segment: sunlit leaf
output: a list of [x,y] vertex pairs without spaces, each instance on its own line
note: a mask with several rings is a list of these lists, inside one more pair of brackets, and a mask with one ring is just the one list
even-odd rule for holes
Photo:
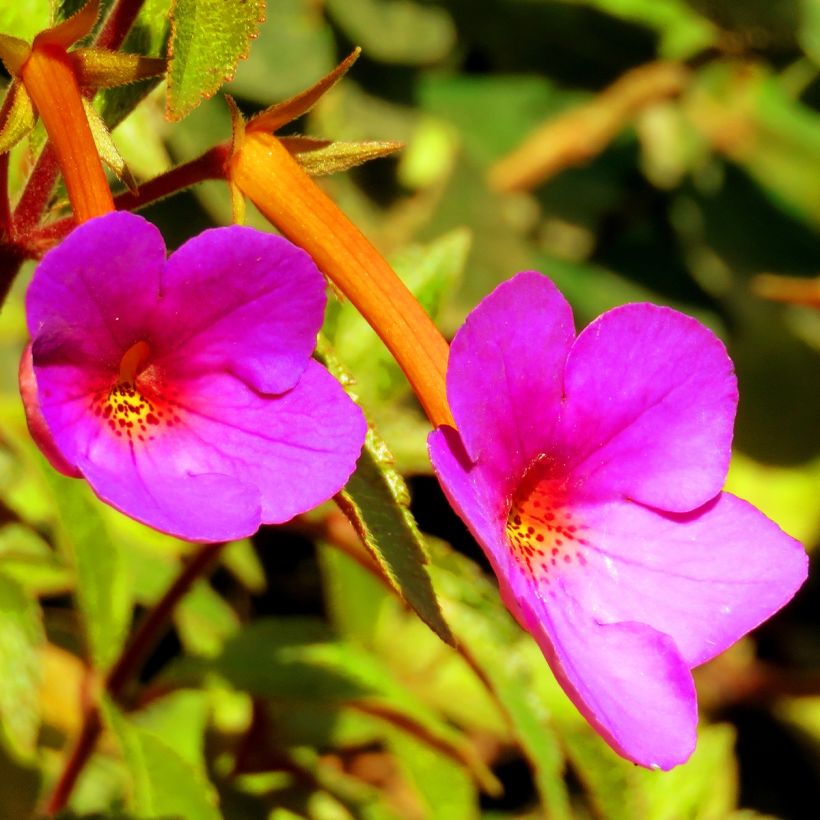
[[167,116],[173,120],[181,119],[205,99],[213,95],[225,81],[232,77],[239,61],[247,56],[251,41],[255,37],[265,9],[265,0],[175,0],[172,11],[172,30],[169,52],[170,60],[168,78]]
[[35,113],[29,96],[22,83],[14,82],[9,87],[7,92],[12,98],[5,121],[0,127],[0,153],[4,153],[9,150],[29,133],[35,126]]
[[216,820],[221,817],[217,807],[218,801],[216,791],[197,767],[190,764],[168,741],[137,725],[118,711],[114,706],[107,704],[104,709],[106,721],[111,728],[119,743],[132,779],[133,789],[131,800],[133,810],[139,815],[145,817],[182,817],[186,820]]
[[76,595],[90,652],[95,666],[99,669],[106,669],[117,656],[124,640],[131,616],[132,584],[122,550],[116,540],[110,538],[104,523],[97,509],[97,504],[84,482],[59,475],[43,461],[43,472],[54,495],[59,525],[58,540],[63,545],[74,564],[76,572]]
[[31,757],[34,751],[40,720],[38,690],[40,676],[39,649],[44,640],[40,611],[36,602],[15,582],[0,573],[0,732],[10,747],[22,756]]

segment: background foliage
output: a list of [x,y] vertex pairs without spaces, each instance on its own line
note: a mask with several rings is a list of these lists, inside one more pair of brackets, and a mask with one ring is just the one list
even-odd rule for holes
[[[440,0],[275,0],[227,90],[249,114],[310,85],[358,44],[365,51],[349,77],[288,131],[326,138],[404,140],[404,152],[323,181],[332,196],[379,247],[449,335],[482,295],[518,270],[534,268],[551,275],[572,301],[579,324],[624,301],[651,300],[697,315],[725,339],[738,369],[741,399],[728,488],[752,501],[813,550],[820,538],[820,313],[806,304],[773,301],[784,289],[771,275],[811,278],[820,275],[820,4],[815,0]],[[642,771],[619,759],[591,731],[560,692],[537,648],[504,611],[488,567],[431,478],[425,452],[426,422],[393,361],[350,305],[331,302],[322,354],[364,406],[376,430],[341,506],[353,513],[367,546],[332,504],[227,548],[211,580],[201,581],[177,609],[172,630],[150,657],[125,710],[107,704],[104,736],[71,801],[72,816],[224,818],[367,818],[580,817],[635,818],[813,816],[820,756],[816,581],[810,581],[787,611],[696,674],[703,713],[698,750],[689,763],[668,774]],[[64,748],[78,730],[84,694],[116,659],[134,623],[171,583],[190,547],[125,519],[97,502],[84,484],[53,475],[27,437],[16,386],[16,366],[25,338],[22,276],[0,318],[0,819],[29,817],[58,773]],[[192,157],[231,134],[227,105],[213,93],[247,46],[264,3],[178,3],[169,88],[149,82],[99,95],[98,103],[138,182]],[[205,227],[230,221],[230,200],[224,183],[210,183],[145,210],[173,247]],[[148,0],[126,46],[147,54],[167,53],[169,0]],[[30,0],[0,9],[0,30],[29,37],[50,21],[47,0]],[[43,136],[38,131],[12,154],[12,177],[21,181]],[[270,229],[249,206],[248,223]]]

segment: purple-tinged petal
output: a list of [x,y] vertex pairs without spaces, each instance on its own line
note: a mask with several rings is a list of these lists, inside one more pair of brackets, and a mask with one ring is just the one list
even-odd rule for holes
[[467,453],[490,482],[497,485],[501,496],[509,494],[531,461],[539,454],[551,451],[562,397],[564,364],[574,336],[572,314],[567,302],[550,280],[534,271],[519,274],[500,286],[473,310],[453,340],[449,360],[447,387],[449,402]]
[[571,563],[557,568],[563,590],[600,622],[639,621],[671,636],[690,668],[716,656],[787,603],[807,577],[807,556],[801,545],[750,504],[724,492],[703,507],[688,514],[664,514],[627,501],[574,506],[583,565],[575,558]]
[[165,247],[161,234],[153,225],[140,217],[126,212],[115,212],[89,221],[76,228],[63,242],[48,252],[37,267],[26,297],[28,325],[33,340],[35,369],[42,365],[69,362],[98,370],[105,369],[116,375],[123,353],[136,342],[143,339],[147,322],[155,310],[161,273],[165,263]]
[[38,390],[33,367],[31,344],[27,344],[22,355],[19,370],[19,384],[29,432],[43,454],[55,470],[67,476],[76,478],[82,476],[76,467],[64,458],[52,436],[41,410]]
[[215,374],[177,385],[174,396],[155,404],[151,420],[128,431],[85,411],[82,399],[68,405],[57,421],[48,420],[58,440],[70,440],[77,449],[76,464],[99,497],[117,509],[155,528],[189,540],[222,540],[250,535],[263,523],[280,523],[328,499],[341,488],[353,470],[367,430],[363,415],[331,375],[312,360],[295,388],[279,396],[263,396],[229,374]]
[[694,686],[689,669],[670,637],[639,623],[601,624],[558,584],[549,585],[532,579],[519,564],[507,540],[503,523],[488,504],[480,472],[473,467],[456,432],[448,427],[432,432],[428,440],[431,460],[446,495],[483,548],[498,577],[503,600],[524,628],[534,636],[564,691],[595,728],[621,754],[640,765],[668,769],[686,760],[694,749],[697,714]]
[[309,254],[281,237],[244,227],[234,226],[205,231],[187,242],[170,256],[162,281],[162,292],[153,323],[152,339],[159,360],[171,379],[193,377],[204,373],[220,371],[232,373],[252,387],[264,393],[280,393],[293,387],[306,367],[324,316],[325,282]]
[[518,591],[518,606],[524,617],[522,624],[535,638],[562,688],[579,710],[599,733],[619,754],[642,766],[667,770],[688,760],[696,744],[697,710],[696,694],[691,673],[670,637],[640,623],[600,624],[559,594],[541,601],[540,593],[531,588]]
[[633,304],[614,309],[595,320],[578,337],[567,360],[565,383],[566,400],[559,435],[571,454],[569,468],[575,480],[584,483],[585,492],[603,499],[626,497],[669,511],[686,512],[704,504],[721,490],[728,466],[738,390],[732,364],[721,341],[700,323],[671,309],[644,304]]
[[174,446],[184,458],[191,451],[199,451],[197,457],[214,472],[232,472],[260,487],[263,523],[280,523],[332,497],[346,482],[353,471],[366,435],[366,422],[361,411],[346,394],[340,384],[319,364],[311,360],[294,389],[278,396],[262,396],[231,376],[217,375],[201,378],[182,385],[183,394],[175,403],[181,421],[174,429]]

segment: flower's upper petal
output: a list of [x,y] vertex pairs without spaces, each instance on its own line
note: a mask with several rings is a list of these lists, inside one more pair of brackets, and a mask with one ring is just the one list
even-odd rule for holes
[[451,348],[447,378],[448,397],[458,429],[468,454],[499,492],[501,498],[509,494],[531,461],[540,454],[552,450],[553,434],[561,404],[564,363],[574,336],[572,315],[568,303],[548,279],[534,271],[519,274],[497,288],[474,309],[454,338]]
[[523,614],[522,624],[535,638],[563,689],[579,710],[608,743],[623,756],[642,766],[667,770],[686,761],[694,749],[696,741],[697,711],[696,694],[691,673],[671,638],[644,624],[631,622],[608,624],[599,623],[558,593],[552,597],[534,589],[521,579],[517,592],[518,608]]
[[123,353],[136,342],[143,340],[146,325],[155,308],[162,270],[165,264],[165,247],[161,234],[153,225],[140,217],[126,212],[114,212],[91,220],[79,226],[58,245],[47,253],[37,267],[27,293],[26,304],[29,330],[34,342],[34,366],[57,362],[78,364],[89,368],[117,373]]
[[721,341],[699,322],[673,310],[646,304],[631,304],[609,311],[590,324],[578,337],[567,360],[565,383],[566,401],[559,434],[570,454],[570,469],[575,479],[584,484],[586,492],[603,498],[628,497],[668,511],[683,512],[697,508],[720,492],[727,472],[738,390],[732,364]]
[[354,467],[367,430],[363,415],[330,374],[312,360],[296,387],[279,396],[263,396],[229,374],[212,374],[181,385],[172,401],[157,406],[157,419],[129,435],[125,429],[110,425],[87,410],[87,397],[61,404],[47,421],[57,440],[71,440],[76,465],[101,499],[141,522],[184,539],[209,541],[243,537],[255,532],[261,523],[280,523],[328,499],[344,485]]
[[232,373],[260,392],[280,393],[293,387],[306,367],[324,316],[325,281],[308,254],[281,237],[238,225],[204,231],[184,244],[169,257],[162,283],[162,292],[151,334],[161,362],[170,378],[191,377],[217,370]]
[[576,507],[585,565],[574,563],[560,568],[562,588],[600,622],[639,621],[671,636],[690,668],[717,655],[788,602],[806,578],[808,557],[801,546],[750,504],[724,492],[702,508],[687,514],[663,514],[627,501]]

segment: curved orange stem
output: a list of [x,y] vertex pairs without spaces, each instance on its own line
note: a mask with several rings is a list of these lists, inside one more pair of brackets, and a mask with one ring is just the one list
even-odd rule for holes
[[70,61],[64,48],[58,45],[35,43],[31,53],[20,72],[20,76],[44,124],[57,158],[77,222],[81,222],[114,210],[113,200],[86,115],[79,86]]
[[446,397],[445,377],[448,358],[448,344],[419,303],[376,249],[304,171],[276,137],[264,132],[249,130],[231,159],[229,178],[282,233],[310,253],[319,267],[349,299],[376,331],[402,368],[432,423],[454,425]]

